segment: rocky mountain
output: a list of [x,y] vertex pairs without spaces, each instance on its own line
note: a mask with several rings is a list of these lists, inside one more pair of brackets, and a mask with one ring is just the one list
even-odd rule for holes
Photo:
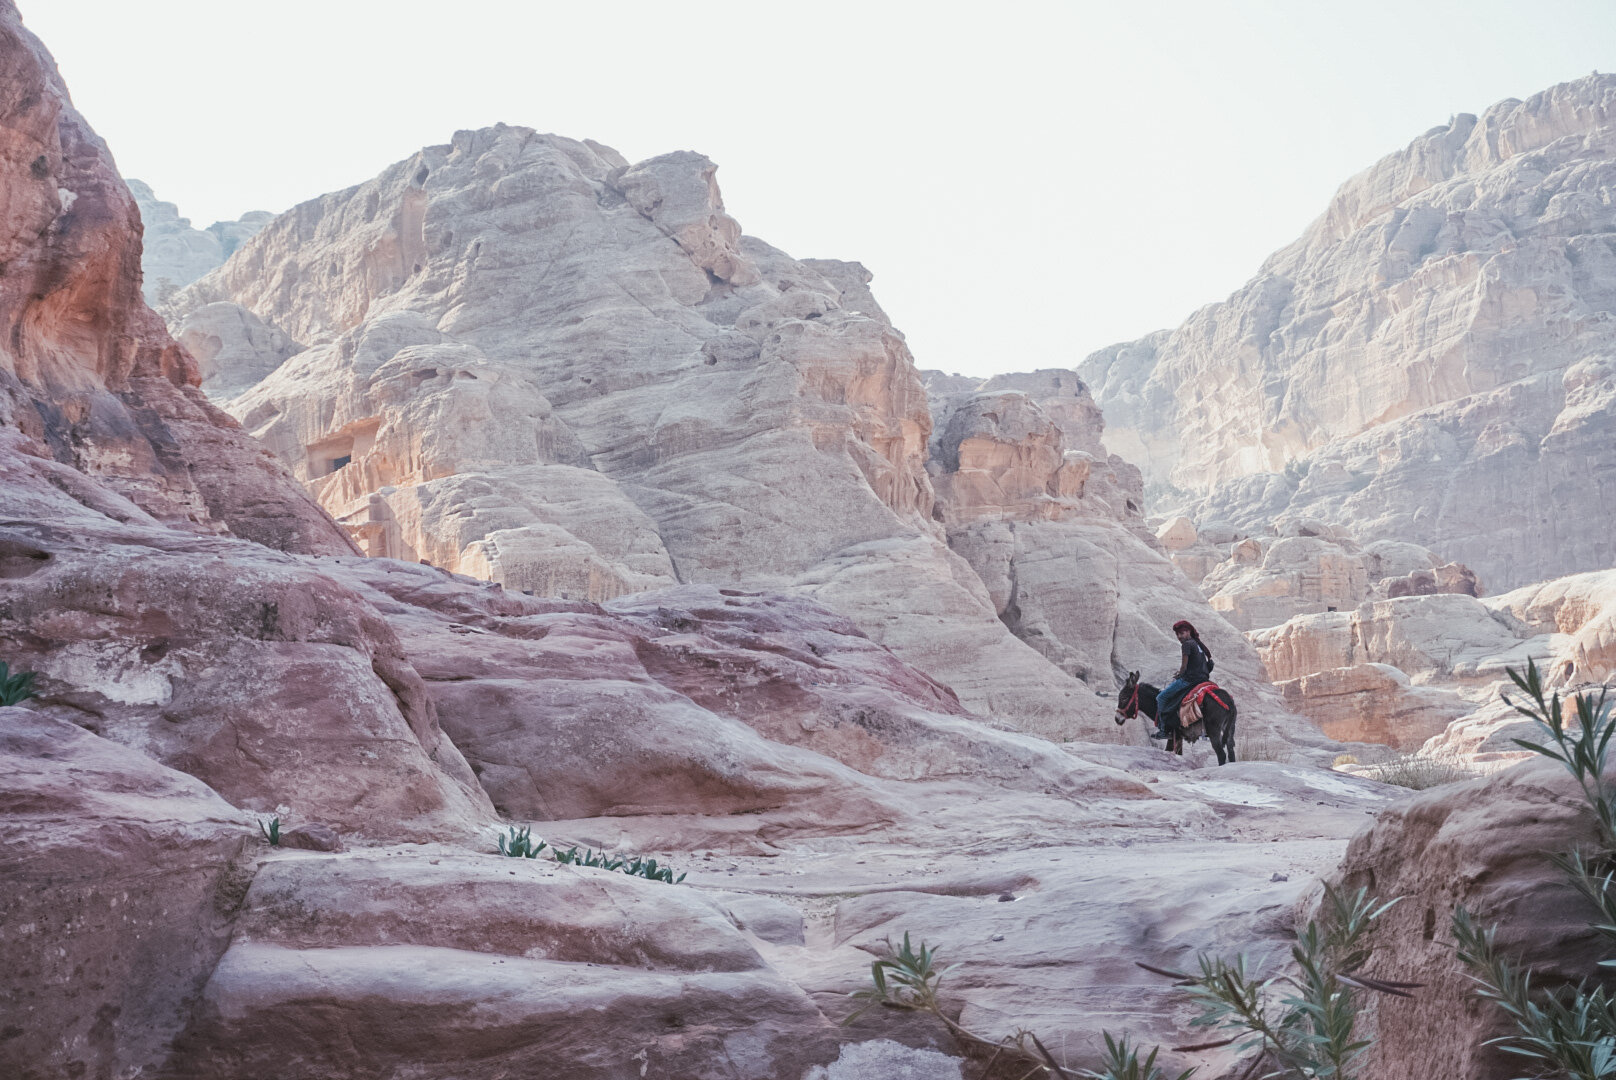
[[[0,658],[35,677],[36,696],[0,711],[0,998],[7,1002],[0,1074],[22,1078],[209,1077],[489,1077],[541,1070],[614,1080],[657,1074],[798,1080],[807,1070],[874,1056],[895,1068],[959,1049],[941,1028],[875,1015],[841,1028],[882,938],[912,929],[974,966],[969,1022],[993,1039],[1033,1021],[1085,1063],[1097,1018],[1126,998],[1136,1036],[1180,1023],[1173,997],[1129,962],[1207,946],[1235,926],[1253,942],[1284,935],[1274,918],[1337,860],[1352,829],[1396,794],[1368,781],[1333,781],[1322,799],[1310,766],[1234,765],[1210,788],[1189,760],[1129,747],[1048,743],[968,713],[957,695],[806,596],[690,584],[596,601],[538,597],[414,562],[361,557],[297,482],[199,393],[200,371],[140,299],[139,218],[107,152],[72,108],[47,53],[0,0],[0,247],[0,316],[11,329],[0,346]],[[496,830],[523,821],[554,842],[653,854],[689,875],[680,885],[493,853]],[[1039,924],[1071,926],[1055,978]],[[1217,918],[1185,920],[1178,914],[1216,892],[1229,907]],[[1247,824],[1253,804],[1278,812]]]
[[[886,941],[911,934],[961,965],[943,988],[949,1016],[992,1042],[1032,1028],[1072,1071],[1099,1065],[1102,1030],[1175,1046],[1205,1039],[1181,991],[1135,965],[1183,966],[1201,951],[1283,954],[1322,876],[1396,890],[1394,973],[1443,990],[1385,1015],[1378,1067],[1388,1075],[1512,1076],[1485,1017],[1452,1007],[1459,979],[1435,914],[1458,900],[1508,923],[1501,941],[1565,979],[1589,974],[1592,935],[1542,855],[1586,836],[1563,779],[1528,770],[1424,796],[1311,765],[1318,749],[1204,771],[1201,758],[1011,732],[798,587],[765,591],[697,581],[595,599],[538,595],[413,561],[360,556],[298,481],[201,395],[202,371],[141,300],[139,223],[131,197],[10,0],[0,6],[0,250],[0,660],[35,675],[36,695],[0,710],[0,1075],[21,1080],[454,1078],[703,1076],[723,1080],[958,1080],[963,1045],[931,1017],[877,1008],[845,1025]],[[900,434],[933,444],[915,472],[887,472],[855,446],[890,501],[930,488],[947,565],[983,567],[986,617],[1022,628],[1028,656],[1070,664],[1086,632],[1064,625],[1028,583],[1071,544],[1104,548],[1120,565],[1096,609],[1116,620],[1187,587],[1137,521],[1138,475],[1101,451],[1092,400],[1070,372],[948,388]],[[440,388],[398,411],[443,406],[446,431],[513,401],[521,422],[458,433],[471,444],[565,432],[521,393],[455,396]],[[400,388],[429,367],[445,385],[518,375],[439,342],[394,350]],[[576,845],[674,864],[677,884],[549,858]],[[1573,622],[1600,591],[1520,599],[1519,618]],[[1249,1072],[1237,1049],[1216,1046],[1163,1059],[1220,1079]],[[850,264],[814,264],[850,309],[881,319]],[[677,262],[643,251],[616,280],[646,298]],[[518,826],[551,843],[537,858],[500,856],[495,842]],[[366,327],[371,351],[423,332],[415,316]],[[833,401],[803,413],[825,439],[853,424]],[[585,368],[634,386],[636,366]]]
[[1110,420],[1112,444],[1143,467],[1166,503],[1182,503],[1194,518],[1258,530],[1283,514],[1349,524],[1359,539],[1413,542],[1474,569],[1491,587],[1507,589],[1616,562],[1616,214],[1607,195],[1616,180],[1616,76],[1593,75],[1438,126],[1343,184],[1319,219],[1227,300],[1196,312],[1180,327],[1093,354],[1080,368]]
[[361,185],[308,202],[279,217],[163,309],[177,337],[209,357],[225,407],[284,461],[368,554],[435,564],[535,595],[596,601],[681,582],[783,590],[821,602],[959,694],[967,708],[1030,732],[1100,739],[1111,726],[1106,694],[1125,670],[1170,665],[1177,649],[1166,628],[1186,615],[1204,626],[1255,718],[1283,715],[1258,682],[1255,655],[1165,559],[1142,522],[1138,472],[1104,451],[1100,410],[1071,371],[1003,378],[964,396],[928,394],[904,341],[873,297],[865,267],[835,260],[797,260],[742,231],[725,209],[710,160],[682,151],[632,165],[607,146],[498,125],[423,150]]
[[128,179],[127,185],[136,202],[144,229],[142,263],[144,277],[143,293],[148,303],[157,304],[222,263],[245,241],[274,217],[267,211],[249,212],[236,221],[216,221],[205,229],[195,229],[188,218],[181,217],[175,204],[159,200],[149,185],[137,179]]

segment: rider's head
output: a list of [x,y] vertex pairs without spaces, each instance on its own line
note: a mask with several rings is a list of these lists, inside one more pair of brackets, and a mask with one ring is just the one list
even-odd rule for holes
[[1199,636],[1192,624],[1185,620],[1180,620],[1174,624],[1172,628],[1175,634],[1181,641],[1193,638],[1199,641]]

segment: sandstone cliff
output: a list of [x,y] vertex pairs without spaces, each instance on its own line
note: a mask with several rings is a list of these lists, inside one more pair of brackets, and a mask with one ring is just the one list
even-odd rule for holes
[[682,151],[631,165],[607,147],[503,126],[459,133],[356,187],[308,202],[275,219],[221,267],[178,295],[164,311],[179,336],[211,358],[229,410],[282,459],[371,555],[425,561],[539,595],[599,601],[676,582],[787,590],[815,598],[956,691],[968,708],[1027,730],[1063,737],[1105,738],[1110,707],[1099,699],[1122,670],[1170,663],[1176,651],[1165,627],[1188,614],[1223,638],[1232,675],[1256,679],[1255,658],[1164,560],[1141,525],[1138,474],[1102,448],[1100,411],[1072,372],[995,379],[973,403],[929,398],[903,339],[872,296],[865,267],[835,260],[798,261],[743,232],[725,211],[710,160]]
[[1616,214],[1604,194],[1616,179],[1616,77],[1595,74],[1436,128],[1343,184],[1320,219],[1229,299],[1196,312],[1179,328],[1095,353],[1080,367],[1113,424],[1113,442],[1161,484],[1164,500],[1197,504],[1192,517],[1258,528],[1284,513],[1350,524],[1360,539],[1412,541],[1472,568],[1497,589],[1616,563],[1616,428]]
[[140,237],[137,209],[103,145],[74,110],[51,61],[11,12],[2,29],[7,58],[0,115],[0,178],[5,194],[0,218],[0,318],[6,344],[0,351],[0,422],[38,462],[31,467],[45,476],[61,476],[49,463],[70,468],[103,481],[146,515],[202,532],[239,535],[287,550],[337,552],[351,550],[349,543],[273,459],[200,394],[195,364],[140,299]]
[[1267,671],[1291,705],[1336,739],[1380,742],[1438,760],[1490,768],[1529,756],[1510,740],[1524,736],[1526,724],[1499,696],[1511,689],[1505,669],[1538,664],[1548,685],[1564,690],[1606,684],[1616,672],[1616,572],[1604,571],[1570,576],[1479,599],[1463,591],[1381,596],[1339,611],[1299,615],[1283,623],[1251,633]]
[[[990,1039],[1033,1025],[1074,1068],[1096,1065],[1096,1030],[1190,1042],[1184,1002],[1132,962],[1180,963],[1201,948],[1283,946],[1289,914],[1367,816],[1401,797],[1381,784],[1263,760],[1207,773],[1152,749],[1049,741],[995,728],[952,691],[805,594],[690,583],[605,599],[534,595],[413,561],[360,557],[290,478],[199,396],[192,357],[165,335],[139,298],[138,225],[104,150],[70,109],[45,52],[0,0],[0,222],[10,243],[0,308],[14,330],[0,346],[0,659],[37,675],[38,697],[0,711],[0,1001],[0,1074],[30,1080],[134,1077],[480,1080],[541,1073],[611,1080],[658,1074],[744,1080],[844,1079],[857,1060],[937,1065],[893,1042],[957,1051],[942,1029],[880,1010],[841,1027],[883,939],[912,931],[970,968],[947,990],[950,1009]],[[897,362],[868,371],[835,347],[847,379],[786,413],[843,448],[874,501],[917,522],[915,538],[885,538],[859,573],[903,571],[887,551],[914,552],[918,582],[940,563],[988,592],[945,543],[989,523],[1029,538],[1000,564],[1018,577],[1080,536],[1119,562],[1117,614],[1185,589],[1127,504],[1138,477],[1101,452],[1092,401],[1061,371],[972,392],[952,409],[936,456],[871,448],[885,437],[925,441],[931,422]],[[513,485],[517,495],[621,512],[586,541],[611,574],[672,581],[678,546],[635,548],[641,519],[678,534],[574,455],[592,412],[527,396],[523,371],[424,332],[415,313],[399,312],[321,345],[396,365],[374,394],[425,425],[397,433],[400,468],[454,446],[531,440],[535,469],[571,469],[577,487]],[[689,874],[680,886],[493,853],[495,831],[516,821],[559,843],[655,855]],[[683,163],[667,181],[663,238],[730,281],[747,277],[733,249],[684,223]],[[630,396],[597,402],[593,423],[610,426],[612,410],[660,410],[668,446],[714,438],[700,404]],[[854,341],[894,341],[855,264],[812,269],[860,319]],[[347,849],[270,847],[260,828],[272,815]],[[613,280],[645,297],[669,262],[644,253]],[[396,522],[366,496],[366,543],[394,544]],[[828,307],[773,344],[855,320]],[[448,505],[454,513],[503,512],[498,488]],[[938,520],[917,512],[933,478],[950,492]],[[1049,619],[1052,657],[1089,640]],[[580,374],[635,384],[639,368],[601,364]],[[1235,1061],[1217,1048],[1193,1060],[1215,1074]],[[537,512],[511,526],[554,544]],[[56,134],[71,170],[34,152]],[[592,453],[646,454],[630,425],[623,446]],[[746,494],[733,472],[713,471],[724,493]],[[588,531],[588,515],[564,508],[564,529]],[[987,598],[981,622],[1000,628],[998,598]],[[435,478],[478,484],[491,469]],[[554,591],[593,588],[581,572]],[[643,177],[624,186],[650,206]],[[718,513],[691,495],[693,517]],[[691,557],[720,562],[717,543]]]

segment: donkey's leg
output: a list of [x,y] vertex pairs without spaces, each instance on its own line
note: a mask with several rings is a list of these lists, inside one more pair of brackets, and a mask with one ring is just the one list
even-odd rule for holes
[[1225,724],[1221,722],[1215,724],[1209,717],[1207,724],[1209,739],[1216,754],[1218,766],[1226,764],[1224,743],[1225,737]]

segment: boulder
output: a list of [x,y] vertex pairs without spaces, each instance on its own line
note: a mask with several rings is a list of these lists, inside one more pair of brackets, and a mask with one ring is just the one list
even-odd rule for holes
[[1534,970],[1534,987],[1552,987],[1600,976],[1597,960],[1610,952],[1590,925],[1598,911],[1573,889],[1549,857],[1594,839],[1592,816],[1574,782],[1559,764],[1537,759],[1491,778],[1433,789],[1404,805],[1389,808],[1351,842],[1336,879],[1347,888],[1365,887],[1383,899],[1402,898],[1378,923],[1373,935],[1375,959],[1368,971],[1377,977],[1423,984],[1411,999],[1369,996],[1377,1039],[1362,1069],[1367,1076],[1462,1076],[1476,1080],[1506,1080],[1519,1075],[1521,1059],[1486,1041],[1511,1031],[1496,1006],[1479,1000],[1468,974],[1455,958],[1450,918],[1461,904],[1484,926],[1497,925],[1500,950]]
[[198,780],[158,764],[143,754],[28,708],[0,708],[0,808],[6,824],[0,846],[0,884],[7,899],[0,929],[0,996],[7,1002],[0,1040],[0,1074],[25,1080],[78,1076],[88,1080],[154,1073],[167,1057],[168,1045],[189,1020],[191,1006],[230,941],[232,915],[252,875],[248,851],[256,831],[252,817],[232,807]]
[[372,1075],[401,1068],[421,1077],[492,1078],[534,1073],[605,1079],[637,1075],[639,1065],[672,1075],[795,1076],[836,1056],[837,1032],[803,992],[769,968],[737,929],[695,891],[607,871],[492,857],[294,856],[266,864],[246,895],[233,944],[211,974],[194,1020],[164,1075],[227,1080],[272,1074],[293,1079]]

